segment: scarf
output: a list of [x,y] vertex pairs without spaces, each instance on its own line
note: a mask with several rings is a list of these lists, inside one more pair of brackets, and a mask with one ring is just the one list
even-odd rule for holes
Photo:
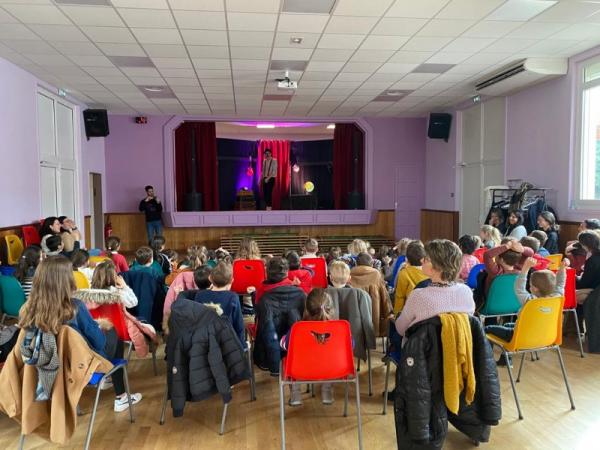
[[38,381],[36,391],[35,401],[46,401],[50,399],[52,390],[57,374],[60,363],[57,351],[56,337],[51,333],[47,333],[35,328],[26,330],[25,337],[21,345],[21,353],[24,363],[36,367],[38,376]]

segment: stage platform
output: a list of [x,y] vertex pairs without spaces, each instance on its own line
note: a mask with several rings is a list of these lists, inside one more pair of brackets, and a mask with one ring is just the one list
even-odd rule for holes
[[166,226],[175,228],[194,227],[242,227],[265,226],[273,227],[280,226],[325,225],[366,225],[373,224],[376,219],[377,210],[273,210],[271,211],[230,211],[208,212],[163,212],[163,221]]

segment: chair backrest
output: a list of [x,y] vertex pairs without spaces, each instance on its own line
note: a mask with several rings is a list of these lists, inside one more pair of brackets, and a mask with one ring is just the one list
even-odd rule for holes
[[301,266],[309,269],[313,272],[312,281],[312,287],[327,288],[328,284],[327,277],[327,267],[326,262],[324,258],[301,258]]
[[475,289],[477,286],[477,278],[479,274],[482,270],[485,270],[485,265],[483,264],[478,264],[474,266],[473,266],[469,273],[467,280],[467,284],[471,289]]
[[262,284],[266,278],[264,264],[262,260],[235,260],[233,264],[233,284],[231,290],[239,294],[247,294],[247,287],[253,287],[257,290]]
[[17,317],[20,309],[26,300],[25,294],[18,280],[11,276],[0,276],[0,305],[3,312],[10,316]]
[[11,234],[5,236],[5,239],[7,251],[7,261],[9,265],[16,265],[23,252],[23,243],[17,235]]
[[553,298],[541,298],[529,300],[523,307],[517,320],[510,346],[511,350],[519,350],[557,345],[562,344],[562,313],[564,297],[555,297]]
[[391,286],[394,287],[396,286],[397,277],[401,266],[406,260],[406,256],[404,255],[399,255],[394,263],[394,265],[392,271],[392,279]]
[[291,327],[287,356],[284,361],[284,377],[296,380],[319,380],[338,379],[356,375],[353,358],[351,330],[349,322],[344,320],[332,320],[330,321],[303,321],[297,322]]
[[561,262],[564,257],[562,254],[553,254],[551,255],[545,256],[546,259],[550,261],[550,263],[547,268],[549,270],[558,270]]
[[92,266],[94,266],[107,260],[111,260],[112,259],[106,256],[90,256],[89,259],[89,264]]
[[104,304],[90,311],[91,316],[95,319],[103,318],[108,320],[112,323],[119,338],[125,341],[130,340],[122,305],[118,303],[113,303],[111,304]]
[[482,248],[477,249],[473,252],[473,256],[474,256],[481,262],[479,263],[483,263],[483,256],[486,251],[489,250],[489,249],[485,247],[480,247]]
[[566,279],[564,289],[564,309],[572,309],[576,308],[577,304],[576,299],[576,269],[572,268],[567,268],[566,273]]
[[30,225],[22,226],[22,231],[23,239],[25,247],[32,245],[40,245],[41,241],[38,230],[34,226]]
[[89,289],[90,285],[88,280],[86,276],[81,272],[77,270],[73,270],[73,274],[75,281],[76,286],[78,290],[83,289]]
[[514,287],[518,274],[504,274],[498,276],[493,280],[484,305],[480,313],[487,316],[517,313],[521,307],[521,305],[516,295]]

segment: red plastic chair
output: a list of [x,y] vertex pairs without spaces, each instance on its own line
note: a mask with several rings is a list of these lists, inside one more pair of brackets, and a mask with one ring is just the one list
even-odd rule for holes
[[32,245],[40,245],[41,241],[38,230],[34,226],[28,225],[22,227],[22,234],[25,247]]
[[245,295],[248,294],[247,287],[253,287],[257,289],[261,286],[266,278],[264,264],[262,260],[236,260],[233,264],[233,283],[231,290],[241,295]]
[[324,288],[328,288],[327,271],[327,267],[326,262],[324,258],[301,258],[301,266],[305,268],[309,269],[313,272],[312,283],[312,287]]
[[474,256],[478,259],[480,263],[484,263],[483,258],[484,253],[489,249],[485,247],[480,247],[482,248],[477,249],[473,252],[473,256]]
[[582,338],[580,331],[577,311],[576,309],[577,305],[576,298],[576,270],[573,268],[567,268],[566,273],[566,278],[564,294],[564,299],[563,313],[573,313],[575,322],[578,341],[580,351],[580,355],[583,359],[584,356]]
[[281,449],[285,450],[285,435],[284,386],[299,383],[317,384],[328,383],[345,383],[344,416],[347,416],[348,392],[348,385],[354,382],[356,394],[359,450],[362,449],[362,426],[361,419],[359,382],[353,360],[352,339],[349,321],[343,320],[332,320],[330,321],[303,321],[297,322],[291,327],[287,356],[282,360],[279,378],[280,412],[281,437],[282,441]]

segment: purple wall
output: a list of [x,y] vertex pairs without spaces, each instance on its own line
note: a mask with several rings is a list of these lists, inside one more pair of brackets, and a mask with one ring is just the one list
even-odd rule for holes
[[451,126],[450,135],[448,142],[440,139],[432,139],[426,138],[425,185],[425,208],[432,209],[452,211],[456,211],[458,208],[456,187],[457,183],[457,173],[456,169],[457,153],[457,146],[458,114],[452,112],[453,117]]
[[[172,116],[150,116],[146,125],[135,124],[132,116],[109,115],[110,135],[106,138],[107,212],[126,212],[137,211],[138,202],[143,196],[143,186],[150,183],[157,188],[159,196],[164,196],[165,190],[163,155],[163,126]],[[374,209],[394,209],[394,174],[396,165],[410,163],[418,165],[420,182],[415,184],[414,190],[419,196],[423,192],[425,145],[425,119],[405,119],[367,118],[366,120],[373,133],[374,155],[372,164]]]

